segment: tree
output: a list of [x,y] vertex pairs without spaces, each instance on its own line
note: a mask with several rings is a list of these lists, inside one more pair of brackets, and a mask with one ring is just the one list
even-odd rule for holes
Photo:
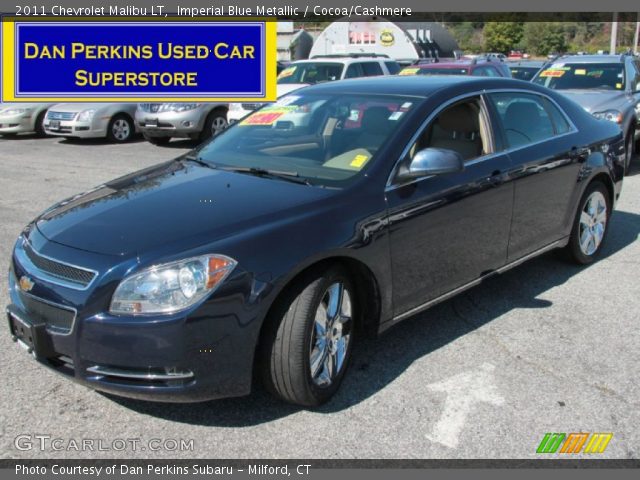
[[485,43],[484,44],[486,51],[494,52],[507,53],[512,49],[518,47],[523,35],[523,22],[486,22],[483,30]]
[[551,53],[562,53],[566,51],[567,47],[564,24],[557,22],[529,22],[524,26],[523,39],[523,43],[527,51],[535,55],[547,55]]

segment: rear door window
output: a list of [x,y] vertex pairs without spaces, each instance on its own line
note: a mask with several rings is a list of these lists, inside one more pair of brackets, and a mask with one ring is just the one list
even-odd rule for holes
[[363,62],[361,65],[365,76],[378,76],[383,75],[383,71],[381,65],[377,62]]
[[[542,97],[538,95],[517,92],[492,93],[489,96],[498,114],[508,148],[517,148],[549,139],[557,134],[552,117],[558,116],[563,117],[559,111],[550,114],[546,106],[548,102]],[[569,126],[564,120],[565,124],[559,123],[561,129],[568,132]]]

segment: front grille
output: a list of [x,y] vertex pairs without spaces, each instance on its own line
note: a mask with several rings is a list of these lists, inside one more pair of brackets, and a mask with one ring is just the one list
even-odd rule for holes
[[20,297],[26,311],[34,320],[38,320],[45,323],[49,329],[59,333],[65,334],[71,331],[75,317],[75,311],[48,303],[24,292],[19,292]]
[[256,110],[262,106],[264,104],[258,103],[242,103],[242,108],[245,110],[253,111]]
[[139,108],[144,112],[149,112],[154,113],[158,112],[161,105],[162,104],[146,103],[141,103],[143,104],[139,104]]
[[47,116],[48,119],[53,120],[58,120],[69,121],[74,119],[76,115],[76,112],[64,112],[48,111]]
[[24,246],[25,253],[29,259],[37,268],[54,277],[85,287],[89,285],[95,276],[94,272],[82,269],[58,262],[42,256],[35,252],[29,243],[25,241]]

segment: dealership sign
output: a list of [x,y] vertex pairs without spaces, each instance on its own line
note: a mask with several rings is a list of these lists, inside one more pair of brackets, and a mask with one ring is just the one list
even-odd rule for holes
[[178,101],[185,100],[208,101],[272,101],[276,99],[276,24],[267,20],[186,22],[182,21],[29,21],[6,19],[2,23],[1,73],[3,102],[20,101]]

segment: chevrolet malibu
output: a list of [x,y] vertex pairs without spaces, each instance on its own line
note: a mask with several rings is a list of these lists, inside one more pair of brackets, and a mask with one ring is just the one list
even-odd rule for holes
[[[583,265],[594,261],[601,252],[624,173],[624,141],[617,125],[599,121],[567,98],[543,87],[515,80],[463,77],[397,77],[328,83],[310,87],[255,112],[188,154],[109,182],[52,206],[27,226],[15,243],[9,274],[10,298],[7,315],[12,338],[44,365],[91,388],[123,396],[160,401],[196,401],[249,394],[255,372],[275,395],[291,403],[312,407],[330,399],[347,372],[354,345],[365,332],[379,332],[489,278],[551,249],[564,249],[568,257]],[[309,117],[305,122],[289,122],[289,115]]]

